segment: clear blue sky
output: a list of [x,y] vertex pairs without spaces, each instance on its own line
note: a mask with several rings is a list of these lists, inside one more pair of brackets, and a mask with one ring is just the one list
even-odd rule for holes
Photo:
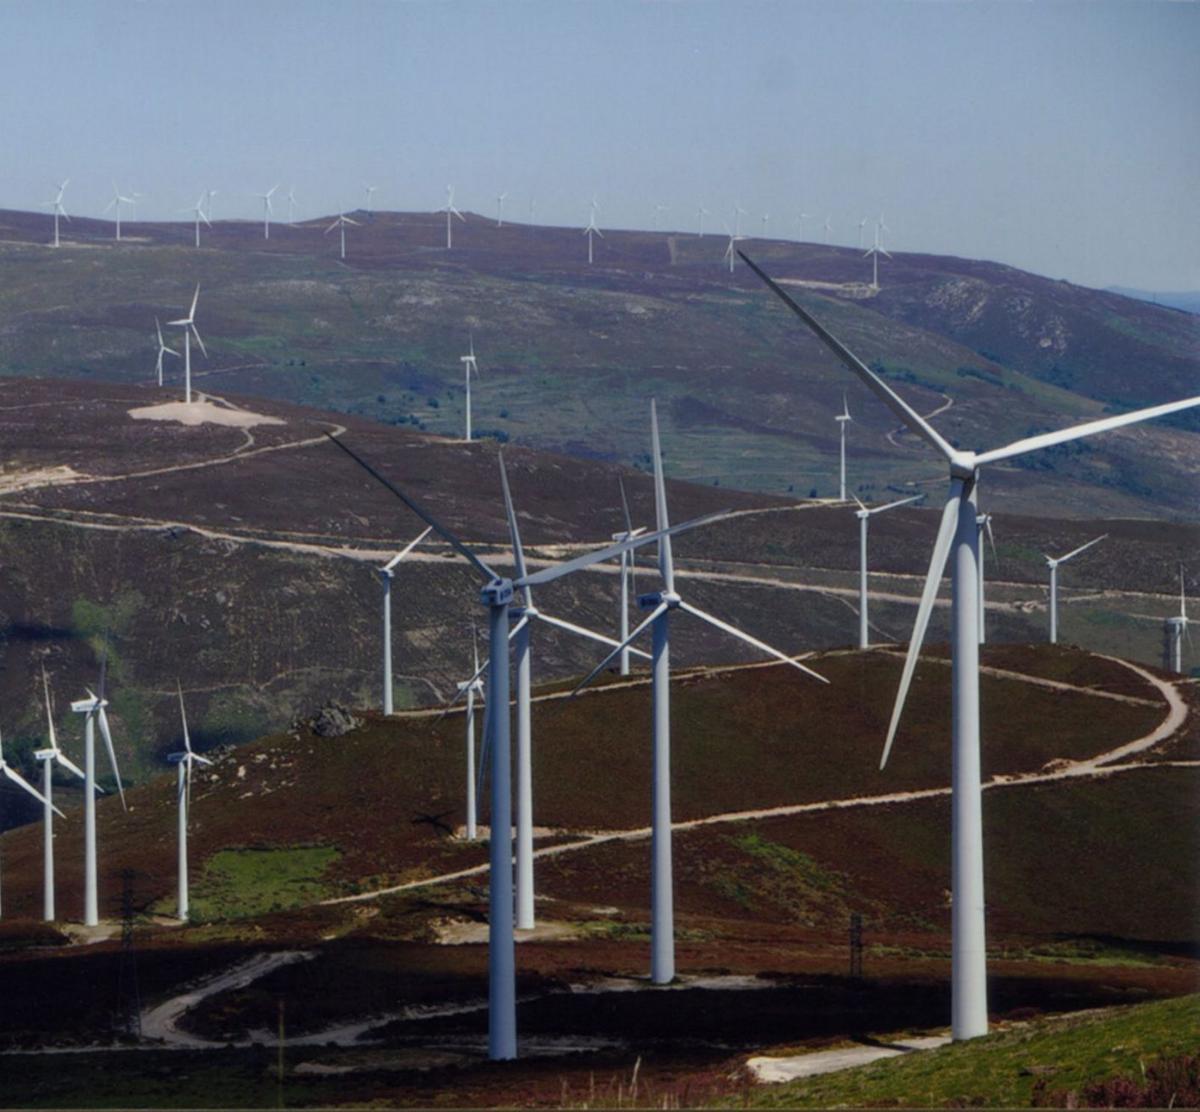
[[433,210],[453,181],[458,207],[492,214],[503,189],[509,216],[525,220],[534,196],[539,222],[584,225],[593,192],[600,202],[599,226],[652,226],[654,204],[670,205],[664,224],[692,230],[701,202],[718,230],[737,200],[749,211],[745,226],[793,236],[797,211],[810,213],[806,239],[830,216],[836,242],[855,243],[858,220],[884,212],[893,247],[994,259],[1087,284],[1200,290],[1200,4],[1154,2],[976,3],[732,0],[403,3],[377,0],[4,0],[0,5],[0,207],[32,208],[68,176],[67,211],[97,216],[117,184],[146,194],[139,215],[166,219],[213,187],[217,217],[255,215],[254,191],[294,184],[303,217],[360,206],[366,181],[378,186],[377,208]]

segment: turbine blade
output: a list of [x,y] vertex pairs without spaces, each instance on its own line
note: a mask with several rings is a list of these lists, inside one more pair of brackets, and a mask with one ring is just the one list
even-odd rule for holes
[[1102,432],[1192,408],[1200,405],[1200,395],[1186,399],[1141,409],[1075,426],[1060,431],[1040,435],[1020,440],[1001,448],[979,453],[976,457],[976,463],[980,465],[1012,458],[1029,452],[1082,438]]
[[393,485],[361,457],[341,441],[338,437],[327,431],[326,435],[331,442],[357,463],[432,528],[489,580],[497,579],[501,577],[476,555],[473,551],[453,533],[435,519],[420,505]]
[[[620,649],[621,643],[610,637],[555,617],[539,610],[537,617],[550,625],[586,638]],[[649,654],[635,648],[630,648],[630,652],[649,660]]]
[[952,479],[951,491],[944,508],[913,630],[909,645],[880,764],[881,769],[885,766],[892,746],[948,557],[957,523],[960,499],[964,496],[965,485],[962,479]]
[[190,739],[187,722],[184,701],[180,682],[177,678],[177,686],[183,734],[185,745],[185,752],[191,753]]
[[[651,400],[652,448],[657,530],[662,531],[669,528],[668,514],[663,473],[660,440],[656,407],[656,399]],[[659,568],[666,591],[673,592],[673,554],[669,539],[665,537],[658,547]]]
[[199,345],[204,356],[207,360],[207,352],[202,339],[194,323],[190,325],[190,327],[193,335]]
[[200,287],[199,283],[197,283],[188,317],[189,321],[194,319],[195,313],[197,306]]
[[623,513],[627,534],[632,535],[633,530],[630,512],[622,477],[618,476],[618,480],[621,498]]
[[873,514],[879,513],[921,500],[925,497],[924,493],[899,500],[875,508],[867,512]]
[[[515,570],[514,580],[524,580],[527,574],[525,561],[506,471],[502,453],[498,457],[503,495],[513,551]],[[526,606],[532,606],[531,587],[524,585],[523,590]]]
[[998,554],[994,538],[990,513],[985,519],[985,526],[993,557],[993,561],[998,565]]
[[682,600],[680,608],[715,627],[771,656],[824,683],[830,682],[823,676],[776,649],[689,603]]
[[386,564],[384,570],[389,572],[406,557],[415,547],[425,539],[432,530],[432,527],[427,526],[425,530],[417,537],[412,541]]
[[81,780],[86,780],[86,774],[60,751],[55,754],[55,760],[69,770]]
[[122,804],[123,810],[127,810],[122,783],[118,767],[110,729],[104,707],[100,706],[97,716],[111,766],[116,780],[118,791]]
[[[6,777],[16,784],[44,805],[48,802],[45,797],[8,764],[0,765],[0,769]],[[65,818],[62,812],[55,806],[51,804],[54,811],[61,816]]]
[[634,640],[638,637],[663,613],[670,607],[665,603],[660,603],[643,622],[638,625],[628,636],[625,640],[621,642],[586,676],[576,685],[571,694],[572,698],[585,687],[618,656],[623,649],[631,645]]
[[872,371],[832,335],[809,313],[798,304],[743,252],[739,250],[738,254],[764,282],[796,315],[800,317],[849,369],[857,375],[903,422],[940,452],[948,460],[952,459],[955,453],[951,445],[876,374]]
[[1065,555],[1057,559],[1058,564],[1065,562],[1106,538],[1108,534],[1104,534],[1095,538]]
[[533,586],[552,581],[573,572],[617,556],[624,550],[630,550],[697,527],[724,518],[731,511],[723,510],[693,519],[669,529],[618,542],[601,549],[586,553],[569,561],[532,574],[521,580],[514,581],[515,587]]
[[44,666],[42,670],[48,728],[49,747],[57,751],[58,747],[48,685],[48,679]]

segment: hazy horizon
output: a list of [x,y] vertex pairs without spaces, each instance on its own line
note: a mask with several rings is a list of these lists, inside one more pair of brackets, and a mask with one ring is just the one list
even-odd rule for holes
[[892,249],[989,259],[1082,284],[1173,291],[1200,290],[1200,234],[1193,212],[1198,170],[1200,6],[1175,3],[1068,3],[732,2],[422,3],[215,2],[200,8],[150,0],[38,3],[17,0],[0,8],[0,88],[7,125],[0,207],[36,210],[68,176],[65,204],[71,215],[100,216],[116,184],[140,194],[138,218],[181,220],[203,189],[216,189],[215,218],[255,218],[262,207],[252,195],[280,183],[275,216],[286,216],[286,190],[295,185],[298,220],[363,207],[369,181],[377,210],[432,211],[453,182],[457,207],[494,217],[497,193],[506,192],[505,217],[526,222],[534,199],[537,222],[582,227],[595,194],[600,228],[653,228],[658,204],[664,229],[694,231],[701,203],[708,231],[721,232],[740,202],[744,231],[782,238],[797,238],[796,213],[807,212],[803,239],[819,241],[828,216],[834,244],[856,245],[859,220],[885,214]]

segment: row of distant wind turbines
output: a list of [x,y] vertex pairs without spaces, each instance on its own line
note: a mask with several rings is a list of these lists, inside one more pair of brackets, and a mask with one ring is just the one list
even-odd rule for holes
[[[218,191],[209,189],[202,192],[194,204],[178,211],[193,214],[194,245],[201,247],[201,224],[212,228],[212,200]],[[750,213],[735,201],[731,209],[732,224],[724,224],[729,243],[723,258],[732,274],[736,261],[736,244],[747,238],[742,232],[742,218]],[[874,243],[863,254],[872,258],[872,290],[879,290],[878,265],[880,255],[892,258],[881,242],[883,233],[888,230],[881,213],[874,225]],[[466,218],[454,203],[454,186],[446,185],[446,202],[435,211],[445,215],[446,249],[452,250],[454,219],[466,224]],[[60,217],[70,220],[63,203],[68,179],[59,184],[55,198],[40,204],[51,209],[54,229],[51,246],[60,247]],[[121,240],[121,205],[130,205],[136,215],[136,204],[143,194],[123,195],[114,181],[113,196],[103,212],[114,211],[115,239]],[[600,206],[594,195],[588,207],[588,221],[582,230],[587,240],[587,262],[594,263],[594,238],[605,238],[596,221]],[[264,193],[250,194],[263,202],[263,238],[269,240],[274,196],[281,187],[277,184]],[[346,227],[360,225],[342,211],[324,232],[339,231],[341,260],[346,258]],[[698,237],[705,236],[704,221],[711,211],[700,203],[696,212]],[[794,217],[797,241],[803,241],[804,222],[813,218],[799,210]],[[663,214],[671,210],[668,205],[656,204],[653,210],[653,230],[660,231]],[[289,228],[295,226],[295,187],[290,187],[287,195]],[[497,194],[496,227],[504,226],[503,205],[509,194]],[[826,216],[823,225],[823,244],[829,245],[833,227],[832,216]],[[857,224],[857,248],[863,250],[864,230],[869,221],[864,216]],[[365,185],[366,197],[365,212],[370,215],[375,186]],[[770,213],[761,214],[761,238],[766,239],[769,231]],[[530,201],[529,224],[534,224],[535,202]]]
[[[606,559],[630,556],[636,547],[656,542],[662,589],[638,598],[648,617],[618,643],[576,689],[584,687],[647,630],[652,630],[653,810],[651,848],[651,981],[664,984],[674,978],[673,888],[671,878],[669,656],[669,622],[672,611],[683,610],[820,680],[824,678],[794,659],[687,603],[675,590],[671,535],[714,519],[701,519],[673,528],[669,526],[656,412],[652,403],[651,434],[657,529],[635,535],[630,522],[614,545],[531,575],[527,571],[502,459],[501,484],[513,547],[514,578],[501,576],[422,507],[339,440],[330,438],[470,562],[486,580],[480,597],[489,611],[489,658],[459,690],[472,704],[480,676],[487,672],[484,749],[490,750],[491,806],[489,940],[489,1056],[498,1060],[517,1056],[514,969],[514,927],[532,926],[532,850],[532,794],[527,685],[527,647],[518,639],[516,871],[518,898],[513,900],[514,859],[510,837],[496,837],[496,831],[512,831],[509,704],[510,700],[509,641],[528,627],[532,587]],[[942,455],[949,468],[950,487],[906,658],[881,762],[887,764],[944,569],[952,554],[953,763],[952,774],[952,1028],[955,1039],[972,1038],[987,1031],[987,1009],[982,852],[981,777],[979,755],[980,536],[990,523],[977,507],[977,482],[981,466],[1200,405],[1200,397],[1148,408],[1025,439],[991,451],[973,452],[955,448],[744,254],[739,255],[795,314],[913,431]],[[859,505],[864,577],[866,521],[872,512]],[[1058,566],[1101,538],[1060,558],[1049,558],[1054,575]],[[474,759],[473,726],[469,726],[470,770]],[[511,606],[521,591],[523,606]]]

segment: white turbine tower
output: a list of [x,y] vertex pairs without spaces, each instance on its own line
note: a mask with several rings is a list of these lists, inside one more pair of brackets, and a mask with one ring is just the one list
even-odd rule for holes
[[110,729],[105,710],[108,704],[104,697],[105,679],[105,662],[101,663],[100,692],[98,696],[88,689],[88,698],[71,702],[71,711],[85,715],[85,751],[84,828],[85,879],[84,926],[95,926],[99,924],[98,905],[95,797],[97,789],[95,763],[95,731],[98,723],[124,810],[126,805]]
[[855,512],[859,522],[859,554],[860,558],[859,581],[859,649],[864,650],[870,647],[868,612],[868,574],[867,541],[869,518],[874,515],[924,499],[923,493],[873,508],[869,508],[856,498],[854,499],[859,508]]
[[726,224],[726,231],[729,237],[727,248],[723,256],[723,261],[727,262],[730,275],[734,273],[737,251],[736,244],[745,238],[736,232],[730,232]]
[[1191,645],[1191,636],[1189,628],[1189,619],[1186,612],[1184,569],[1181,563],[1180,568],[1180,612],[1178,616],[1168,617],[1165,622],[1166,646],[1166,670],[1183,675],[1183,640],[1185,635]]
[[589,221],[583,233],[587,238],[588,248],[588,262],[590,266],[593,262],[593,236],[598,236],[604,238],[596,223],[596,214],[599,207],[595,198],[593,197],[590,207]]
[[379,188],[369,184],[364,184],[364,188],[366,192],[366,200],[365,211],[367,215],[372,215],[372,200],[374,192]]
[[981,645],[986,643],[985,583],[983,535],[985,531],[993,554],[993,558],[998,562],[998,558],[991,521],[992,514],[978,514],[976,520],[979,535],[977,539],[978,551],[978,619],[979,641]]
[[803,240],[803,224],[804,220],[809,219],[810,215],[802,211],[796,214],[797,232],[797,240],[801,243]]
[[829,682],[796,660],[685,601],[676,593],[656,406],[651,400],[651,432],[654,473],[657,531],[650,537],[662,537],[658,546],[659,568],[662,584],[660,591],[638,597],[639,607],[651,614],[577,685],[576,691],[582,689],[632,642],[648,629],[653,627],[652,670],[653,737],[651,945],[651,982],[666,985],[675,977],[674,918],[671,839],[669,644],[670,615],[679,609],[822,682]]
[[502,192],[496,197],[497,205],[497,227],[503,227],[503,204],[508,195],[508,192]]
[[187,839],[191,797],[191,786],[194,764],[211,765],[212,761],[195,753],[191,746],[181,686],[177,680],[178,694],[185,750],[167,755],[167,761],[177,765],[177,879],[178,883],[177,918],[184,923],[189,919],[189,900]]
[[264,194],[252,194],[263,201],[264,234],[264,239],[269,239],[270,219],[273,209],[271,198],[280,186],[277,184]]
[[161,330],[161,325],[158,318],[155,318],[158,349],[156,363],[157,382],[160,387],[163,385],[163,359],[164,355],[169,354],[179,357],[179,353],[165,344]]
[[195,205],[178,211],[183,212],[189,212],[194,214],[195,231],[194,236],[194,246],[200,248],[200,225],[202,221],[211,228],[211,224],[204,210],[205,194],[202,192]]
[[456,216],[465,224],[465,218],[454,205],[454,188],[451,184],[446,186],[447,198],[445,205],[437,212],[444,212],[446,219],[446,247],[449,251],[452,247],[452,218]]
[[1029,437],[993,450],[979,452],[957,449],[744,254],[743,258],[769,287],[905,424],[938,452],[948,466],[950,486],[899,687],[880,767],[887,762],[945,565],[952,555],[952,675],[953,679],[952,786],[952,1034],[955,1039],[973,1038],[987,1032],[987,1006],[980,759],[978,614],[976,601],[978,552],[976,486],[981,466],[1200,405],[1200,396],[1085,423],[1061,431]]
[[183,328],[185,339],[185,350],[184,354],[185,370],[185,402],[190,404],[192,400],[190,356],[190,340],[193,333],[206,359],[207,353],[202,340],[195,324],[195,317],[199,291],[198,282],[187,317],[167,322],[169,326],[178,326]]
[[386,564],[378,570],[383,586],[383,714],[392,715],[394,711],[393,696],[392,641],[391,614],[391,587],[395,567],[420,543],[428,536],[431,528],[426,528],[422,533],[401,550]]
[[69,179],[65,179],[58,187],[57,195],[53,200],[40,203],[44,207],[51,207],[54,224],[54,237],[52,247],[60,247],[59,229],[60,217],[70,220],[62,201],[65,189],[69,183]]
[[111,209],[115,210],[115,239],[121,241],[121,204],[135,205],[137,195],[129,197],[122,195],[114,182],[113,187],[113,197],[103,211],[106,213]]
[[48,747],[35,751],[34,757],[42,762],[43,830],[44,891],[43,898],[43,919],[48,922],[56,919],[53,838],[53,815],[58,809],[53,806],[53,764],[57,762],[80,779],[86,779],[84,772],[66,757],[58,746],[46,674],[43,666],[43,682],[47,717]]
[[849,414],[847,398],[844,391],[843,396],[843,412],[835,418],[839,427],[840,442],[839,469],[839,501],[846,502],[846,425],[853,420]]
[[[493,1060],[507,1060],[517,1057],[515,975],[510,722],[509,627],[509,609],[516,589],[551,582],[563,576],[618,556],[622,550],[657,541],[667,534],[658,532],[588,553],[516,580],[499,575],[460,539],[332,434],[328,438],[406,505],[465,558],[486,579],[480,597],[489,614],[489,648],[487,702],[496,712],[488,715],[485,745],[489,750],[491,795],[489,854],[489,944],[488,1057]],[[711,515],[675,527],[670,533],[678,533],[708,522],[721,515]]]
[[698,228],[697,234],[701,239],[704,234],[704,217],[710,213],[701,203],[697,208]]
[[878,278],[878,261],[881,254],[891,259],[891,255],[882,245],[880,233],[884,226],[881,217],[875,228],[873,246],[865,252],[863,257],[871,257],[873,262],[871,289],[876,291],[880,289]]
[[460,361],[463,365],[465,388],[465,440],[469,442],[472,438],[471,382],[472,374],[478,379],[479,371],[473,345],[473,334],[469,339],[469,354],[460,357]]
[[1049,640],[1051,644],[1056,644],[1058,640],[1057,606],[1058,592],[1058,566],[1073,558],[1105,538],[1107,533],[1092,540],[1061,557],[1056,558],[1043,554],[1050,572],[1049,602],[1048,606],[1049,614]]
[[294,219],[295,205],[294,186],[290,186],[286,199],[288,206],[288,225],[293,227],[295,223]]
[[[39,792],[26,780],[7,763],[4,757],[2,747],[2,739],[0,739],[0,777],[6,778],[15,784],[41,803],[46,813],[52,810],[60,815],[60,817],[65,817],[43,794]],[[0,902],[0,914],[2,914],[2,902]]]
[[762,230],[761,235],[763,239],[766,239],[768,234],[768,226],[770,217],[770,213],[764,213],[761,218],[762,226]]
[[359,223],[341,213],[335,220],[326,230],[324,234],[328,234],[336,229],[340,231],[340,258],[345,260],[345,230],[347,226],[359,226]]
[[[618,641],[623,644],[629,636],[629,606],[630,598],[636,595],[636,573],[635,556],[632,550],[622,552],[620,562],[619,608],[618,623]],[[635,538],[645,532],[644,527],[633,528],[632,522],[623,481],[618,477],[625,527],[623,531],[612,534],[611,538],[615,543]],[[630,648],[626,645],[620,653],[619,675],[626,676],[630,674]]]

